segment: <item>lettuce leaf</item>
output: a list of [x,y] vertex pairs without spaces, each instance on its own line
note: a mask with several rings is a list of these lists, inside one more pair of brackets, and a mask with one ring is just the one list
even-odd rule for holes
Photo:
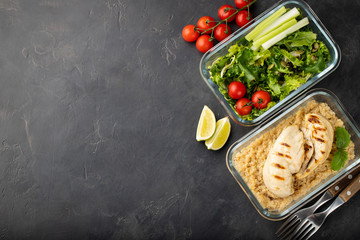
[[310,72],[305,75],[301,74],[301,75],[296,74],[294,75],[287,74],[284,76],[285,82],[284,80],[284,84],[281,89],[282,92],[280,96],[280,100],[284,99],[287,95],[289,95],[291,91],[295,90],[305,83],[311,76]]
[[307,31],[303,32],[304,31],[299,31],[292,34],[288,36],[288,37],[277,43],[277,45],[287,44],[288,45],[291,47],[297,47],[306,46],[311,47],[316,40],[317,36],[317,34],[316,34],[311,31]]
[[291,61],[294,66],[301,66],[303,65],[303,61],[302,61],[295,57],[287,51],[283,49],[280,49],[280,53],[289,60]]

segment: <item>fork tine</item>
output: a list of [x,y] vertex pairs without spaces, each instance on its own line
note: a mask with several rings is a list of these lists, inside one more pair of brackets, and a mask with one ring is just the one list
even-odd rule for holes
[[286,239],[287,236],[294,232],[294,231],[300,223],[300,220],[298,219],[296,219],[296,222],[293,222],[292,226],[288,226],[286,229],[286,233],[284,229],[284,232],[281,234],[283,235],[279,235],[277,236],[281,239]]
[[316,229],[312,229],[314,230],[312,231],[308,234],[304,240],[308,240],[312,235],[316,233],[318,229],[314,228]]
[[302,228],[296,229],[298,230],[295,236],[294,235],[294,239],[296,239],[300,237],[300,235],[302,235],[304,231],[308,230],[307,229],[312,227],[312,226],[311,222],[308,222],[301,227]]
[[308,233],[314,230],[316,228],[312,225],[310,225],[310,227],[306,229],[304,229],[306,230],[302,232],[299,237],[300,240],[304,238],[308,235]]
[[295,215],[293,215],[289,217],[281,226],[276,232],[275,234],[277,235],[282,233],[280,232],[283,232],[284,228],[291,222],[298,217]]
[[286,236],[286,231],[287,233],[289,229],[295,224],[299,222],[299,218],[298,217],[294,215],[292,218],[287,220],[279,229],[275,234],[280,237],[280,236],[285,234]]
[[308,222],[310,221],[306,219],[302,222],[301,222],[293,232],[287,239],[295,239],[312,223]]

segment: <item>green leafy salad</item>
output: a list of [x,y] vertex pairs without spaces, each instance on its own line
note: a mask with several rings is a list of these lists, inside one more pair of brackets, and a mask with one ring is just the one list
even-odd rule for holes
[[[314,33],[308,25],[308,19],[302,17],[300,12],[297,8],[289,9],[282,7],[255,27],[250,33],[229,48],[226,55],[217,59],[210,68],[210,73],[212,81],[218,85],[220,91],[228,102],[241,118],[247,120],[252,120],[259,116],[287,96],[291,91],[295,90],[305,83],[314,75],[324,70],[330,60],[329,50],[323,42],[317,39],[317,34]],[[240,98],[232,98],[229,86],[234,81],[242,83],[246,89],[246,94],[240,97],[249,100],[246,104],[241,105],[237,104]],[[252,98],[254,92],[261,91],[265,91],[271,96],[271,100],[267,101],[265,106],[260,107],[264,99],[256,99],[260,101],[256,104]],[[243,113],[241,108],[250,107],[250,112]]]

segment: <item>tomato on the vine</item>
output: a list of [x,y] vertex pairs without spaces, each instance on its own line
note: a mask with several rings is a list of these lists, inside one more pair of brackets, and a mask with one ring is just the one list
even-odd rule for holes
[[231,30],[229,26],[225,24],[221,24],[217,26],[214,31],[214,36],[219,42],[226,38],[227,37],[231,34]]
[[241,98],[241,99],[237,101],[235,105],[235,109],[238,114],[242,116],[247,115],[251,113],[252,109],[251,101],[249,99],[245,98]]
[[188,25],[183,28],[182,35],[185,41],[189,42],[193,42],[197,40],[200,35],[200,34],[197,30],[196,32],[196,27],[193,25]]
[[196,43],[196,46],[199,51],[203,53],[207,52],[207,51],[213,47],[213,41],[209,35],[202,35],[197,39]]
[[236,7],[240,9],[244,7],[253,1],[251,0],[235,0],[235,3]]
[[[224,20],[228,18],[227,22],[231,22],[235,19],[236,15],[237,14],[234,14],[236,11],[234,7],[230,5],[224,5],[220,7],[218,11],[218,15],[220,19],[220,20]],[[229,18],[232,14],[233,16],[230,18]]]
[[213,29],[209,30],[206,30],[215,26],[216,25],[215,21],[212,17],[208,16],[204,16],[199,19],[197,23],[198,30],[202,33],[209,34],[213,31]]
[[251,13],[246,10],[241,10],[243,11],[239,11],[236,16],[236,24],[240,27],[242,27],[252,20],[252,16]]
[[244,84],[240,82],[236,81],[234,81],[230,83],[228,87],[228,92],[229,96],[233,99],[239,99],[245,96],[246,92],[246,88]]
[[268,92],[263,90],[258,90],[260,91],[255,92],[252,97],[252,101],[255,108],[256,107],[258,109],[262,109],[267,107],[268,103],[271,101],[271,97],[269,93]]

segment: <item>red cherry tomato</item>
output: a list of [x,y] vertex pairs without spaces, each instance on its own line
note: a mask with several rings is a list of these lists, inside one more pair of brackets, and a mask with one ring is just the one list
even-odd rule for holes
[[236,81],[229,83],[228,91],[229,95],[232,99],[240,99],[245,96],[246,92],[246,88],[244,84],[240,82]]
[[219,43],[221,41],[227,37],[231,34],[231,30],[229,26],[225,24],[221,24],[217,26],[214,31],[214,35],[217,41],[218,39]]
[[198,29],[201,33],[205,32],[205,34],[209,34],[213,31],[211,30],[206,30],[215,26],[215,20],[211,17],[207,16],[203,16],[205,17],[202,17],[198,20],[197,25]]
[[252,97],[252,101],[255,108],[256,107],[258,109],[262,109],[267,107],[268,103],[271,101],[271,97],[269,93],[263,90],[262,90],[255,92]]
[[239,11],[236,16],[236,24],[240,27],[242,27],[252,20],[252,16],[251,13],[250,13],[246,10],[241,10],[243,11]]
[[196,30],[194,25],[188,25],[183,28],[182,35],[185,41],[189,42],[193,42],[197,40],[200,35],[201,34],[197,31]]
[[203,53],[207,52],[207,51],[213,47],[213,40],[211,40],[209,35],[203,35],[199,37],[196,42],[196,46],[199,51]]
[[252,111],[251,101],[249,99],[245,98],[241,98],[241,99],[237,101],[235,105],[235,109],[238,114],[242,116],[247,115]]
[[253,1],[251,0],[235,0],[235,4],[238,9],[239,7],[239,9],[244,7]]
[[[218,11],[218,15],[221,21],[222,20],[229,18],[227,21],[228,22],[232,22],[235,18],[236,16],[235,11],[236,11],[234,7],[230,5],[224,5],[220,7]],[[233,14],[234,14],[230,19],[229,17]]]

